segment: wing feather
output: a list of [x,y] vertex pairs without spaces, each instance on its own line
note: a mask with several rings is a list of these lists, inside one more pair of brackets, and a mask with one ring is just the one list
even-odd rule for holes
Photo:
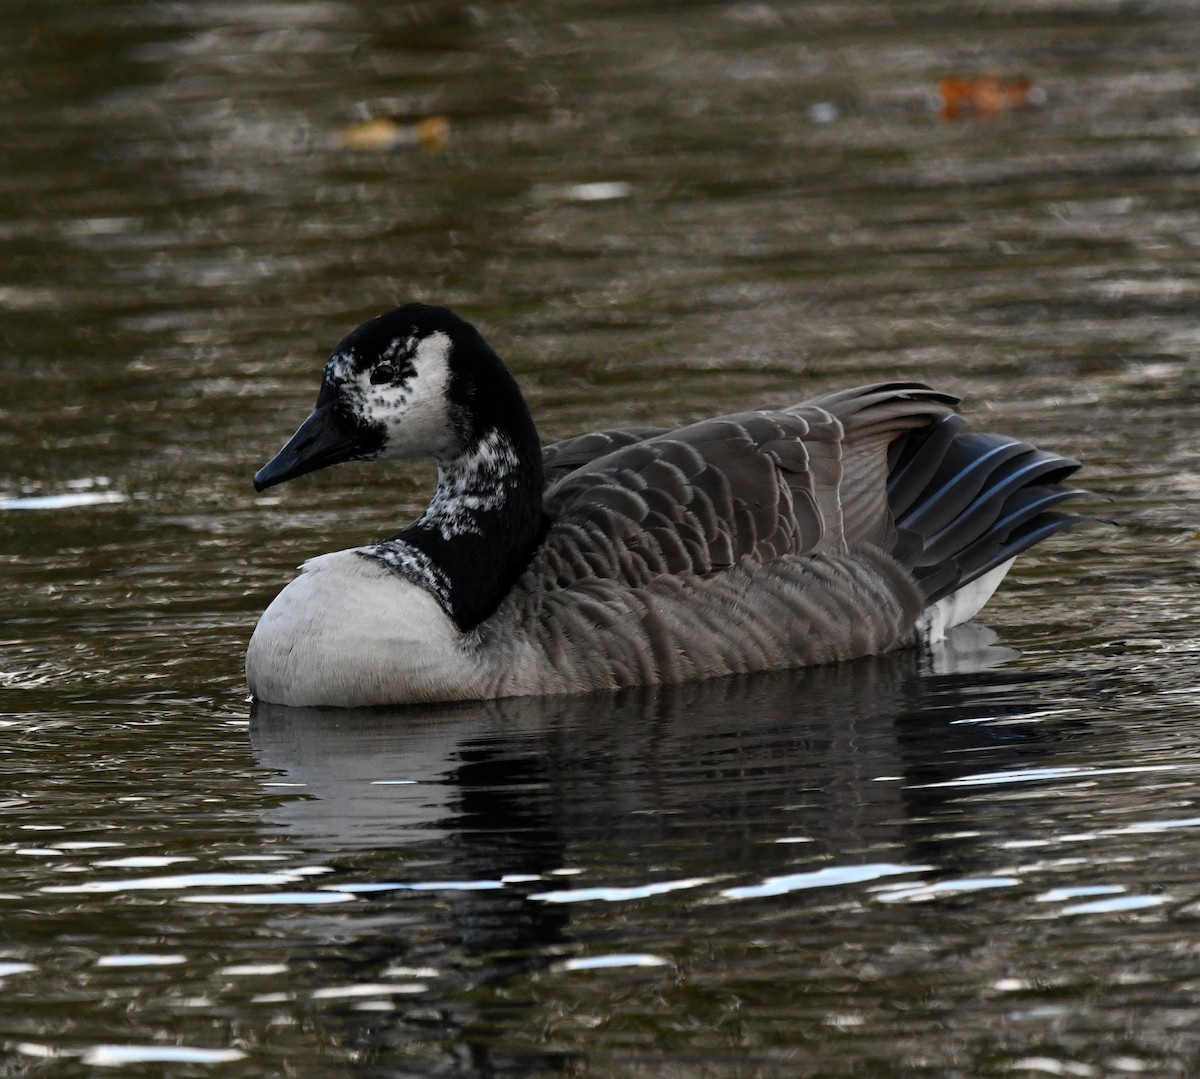
[[782,409],[768,409],[714,418],[671,431],[654,428],[626,428],[581,436],[546,447],[548,533],[532,568],[564,587],[600,574],[616,573],[618,584],[638,588],[659,576],[707,578],[745,560],[757,563],[872,544],[887,550],[896,543],[895,524],[887,503],[888,448],[898,437],[950,413],[955,399],[915,383],[896,383],[840,391]]
[[591,461],[624,447],[665,432],[665,428],[644,426],[620,428],[588,433],[570,438],[545,446],[542,451],[543,465],[547,483],[553,482]]

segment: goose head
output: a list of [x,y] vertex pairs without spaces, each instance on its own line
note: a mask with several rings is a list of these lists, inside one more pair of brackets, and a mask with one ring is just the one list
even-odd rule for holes
[[256,491],[344,461],[430,457],[445,463],[468,451],[495,422],[488,415],[500,409],[528,418],[522,398],[503,364],[472,325],[445,308],[408,303],[359,326],[340,341],[325,364],[321,387],[314,409],[279,453],[253,477]]

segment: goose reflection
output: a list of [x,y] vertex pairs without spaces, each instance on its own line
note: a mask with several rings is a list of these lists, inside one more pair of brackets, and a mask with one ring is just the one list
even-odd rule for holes
[[985,721],[1015,715],[1032,706],[1032,677],[1001,666],[1016,653],[990,644],[990,635],[974,626],[961,628],[948,648],[931,657],[902,653],[837,666],[601,694],[518,698],[459,704],[364,710],[301,708],[256,703],[251,714],[251,739],[258,762],[304,793],[277,806],[272,821],[307,847],[344,857],[354,851],[393,851],[399,867],[409,858],[462,875],[534,874],[567,867],[598,843],[633,843],[612,866],[636,872],[637,861],[687,863],[696,845],[707,868],[723,862],[725,872],[761,857],[749,847],[799,825],[831,853],[872,843],[871,829],[902,826],[917,801],[946,795],[922,793],[963,770],[964,755],[940,750],[971,749],[990,758],[1021,753],[1026,740]]
[[[987,871],[958,862],[978,857],[979,845],[956,845],[953,831],[986,826],[978,800],[964,801],[953,781],[968,772],[1032,766],[1052,748],[1043,724],[1014,722],[1038,709],[1046,678],[1003,666],[1014,653],[990,646],[968,626],[938,656],[899,654],[839,666],[599,695],[525,698],[430,707],[360,711],[255,705],[250,720],[257,762],[297,788],[273,808],[269,823],[334,870],[329,886],[354,890],[369,903],[311,912],[313,947],[338,938],[344,977],[369,981],[388,962],[459,972],[454,986],[440,986],[437,1039],[476,1060],[497,1026],[519,1022],[512,1004],[480,1005],[478,986],[510,982],[585,950],[643,951],[663,940],[635,927],[607,927],[600,940],[573,929],[577,895],[626,894],[657,882],[702,882],[677,898],[687,914],[670,932],[703,932],[729,916],[719,890],[727,884],[767,879],[803,866],[879,861]],[[427,1045],[431,1032],[400,1013],[368,1038],[383,1054],[414,1038]],[[555,1070],[566,1058],[535,1053],[525,1065]],[[466,988],[475,987],[470,1008],[460,1004]]]

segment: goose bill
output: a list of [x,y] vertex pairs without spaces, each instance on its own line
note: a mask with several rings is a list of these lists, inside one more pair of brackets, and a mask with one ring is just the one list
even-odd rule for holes
[[332,409],[326,406],[316,408],[301,425],[285,446],[255,474],[253,483],[256,491],[260,492],[272,486],[343,461],[368,455],[360,431],[353,429],[346,431],[340,430]]

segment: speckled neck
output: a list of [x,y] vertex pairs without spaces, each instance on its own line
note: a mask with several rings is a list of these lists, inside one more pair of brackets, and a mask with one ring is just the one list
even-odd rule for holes
[[452,458],[438,461],[438,485],[427,509],[414,526],[439,535],[444,540],[469,534],[482,535],[487,529],[490,517],[501,510],[519,488],[522,462],[511,440],[497,428],[492,428],[480,437],[465,451]]
[[528,432],[518,440],[513,431],[492,427],[473,438],[459,455],[439,462],[439,484],[424,515],[392,539],[362,551],[430,591],[462,631],[469,631],[493,613],[528,562],[543,530],[542,494],[543,476],[540,447],[530,420]]

